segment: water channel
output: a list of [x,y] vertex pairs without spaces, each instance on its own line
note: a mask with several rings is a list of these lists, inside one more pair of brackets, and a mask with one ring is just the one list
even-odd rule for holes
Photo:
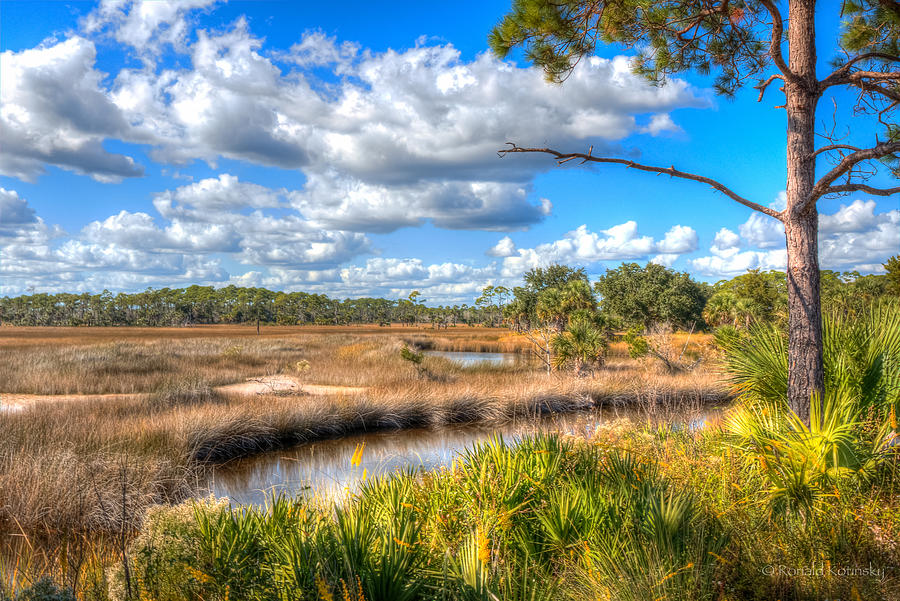
[[[541,432],[586,436],[613,420],[627,418],[636,421],[661,420],[643,415],[633,408],[604,407],[579,412],[541,416],[502,424],[453,426],[434,429],[425,428],[369,432],[299,445],[293,448],[270,452],[230,462],[215,469],[208,482],[208,492],[218,497],[227,497],[235,504],[264,504],[275,494],[283,493],[289,495],[305,494],[326,498],[338,498],[354,490],[364,478],[371,478],[410,468],[427,470],[449,465],[461,451],[499,436],[510,445],[525,436]],[[527,354],[505,353],[427,351],[428,355],[442,357],[469,368],[484,365],[505,365],[528,360]],[[664,420],[679,427],[700,428],[716,413],[715,409],[706,408],[701,410],[683,410],[666,416]],[[361,449],[361,460],[354,465],[352,458]]]

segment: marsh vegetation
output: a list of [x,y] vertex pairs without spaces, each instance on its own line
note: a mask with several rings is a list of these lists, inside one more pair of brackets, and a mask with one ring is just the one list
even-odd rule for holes
[[[898,593],[900,514],[898,483],[897,406],[900,398],[900,315],[896,307],[885,305],[825,321],[828,394],[815,400],[810,424],[796,418],[786,404],[786,338],[778,323],[727,324],[714,334],[651,329],[624,336],[603,335],[601,362],[580,351],[583,327],[601,331],[602,319],[582,312],[550,331],[575,348],[550,348],[558,357],[549,376],[529,337],[505,329],[469,328],[438,330],[407,328],[283,329],[257,336],[254,329],[192,328],[168,339],[162,330],[131,330],[117,342],[105,341],[101,330],[86,330],[85,339],[58,344],[71,330],[41,330],[4,338],[2,385],[6,409],[0,416],[0,517],[7,549],[0,564],[4,594],[69,594],[95,599],[575,599],[746,599],[895,598]],[[203,498],[211,469],[238,458],[348,434],[414,428],[423,433],[459,424],[497,425],[601,406],[639,407],[643,414],[578,432],[542,433],[469,445],[456,460],[369,477],[338,498],[311,490],[246,508]],[[722,416],[700,428],[686,428],[674,415],[738,397]],[[433,352],[506,352],[522,360],[465,364]],[[256,386],[251,394],[236,394],[235,384],[278,377],[297,384],[288,390]],[[347,460],[349,470],[365,470],[361,444]],[[821,566],[822,577],[803,573],[806,566]]]

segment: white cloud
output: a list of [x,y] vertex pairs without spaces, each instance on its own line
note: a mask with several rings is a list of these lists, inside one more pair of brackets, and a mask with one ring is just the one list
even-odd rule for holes
[[[820,265],[823,269],[856,270],[862,273],[881,272],[879,265],[900,249],[900,209],[877,213],[875,201],[855,199],[850,205],[842,205],[832,214],[821,213],[819,217],[819,253]],[[707,276],[718,277],[733,277],[749,269],[786,270],[785,234],[783,224],[772,218],[755,212],[738,228],[740,236],[724,227],[717,234],[710,249],[712,255],[691,260],[694,269]],[[773,206],[777,206],[781,203],[777,199]],[[742,246],[748,250],[739,251]]]
[[323,176],[314,175],[308,179],[304,190],[290,194],[292,204],[307,217],[328,228],[371,232],[389,232],[401,227],[419,226],[427,219],[439,227],[451,229],[477,229],[505,231],[524,228],[540,220],[550,213],[552,206],[547,200],[536,205],[528,201],[529,187],[503,182],[429,181],[412,184],[383,185],[366,183],[358,179],[346,178],[332,172]]
[[643,133],[648,133],[655,136],[665,132],[674,133],[680,132],[682,131],[681,127],[676,124],[668,113],[658,114],[652,115],[650,122],[639,130]]
[[663,253],[665,254],[660,254],[650,259],[650,263],[655,263],[667,267],[671,267],[674,263],[681,255],[672,253]]
[[502,258],[514,256],[516,255],[516,247],[510,236],[505,236],[494,246],[485,252],[489,256]]
[[30,207],[25,199],[19,197],[18,193],[14,190],[10,190],[0,187],[0,228],[10,228],[16,226],[20,226],[34,224],[37,220],[34,209]]
[[712,245],[710,249],[713,254],[720,257],[725,257],[732,256],[737,253],[740,245],[740,236],[731,230],[723,227],[716,234]]
[[695,230],[689,226],[676,225],[669,230],[665,235],[663,240],[656,245],[656,251],[669,255],[678,255],[695,251],[698,247],[699,238]]
[[[585,224],[568,233],[560,240],[540,245],[534,248],[517,250],[515,255],[506,257],[503,262],[503,275],[507,277],[518,276],[530,269],[554,263],[584,265],[602,261],[622,261],[648,258],[651,254],[658,253],[662,255],[679,255],[696,250],[697,234],[691,227],[676,225],[667,232],[663,240],[657,242],[652,237],[639,235],[636,221],[628,221],[597,233],[589,231]],[[658,260],[671,262],[671,257],[661,256]]]
[[738,228],[741,236],[748,245],[755,246],[762,248],[771,248],[780,247],[785,245],[785,236],[783,224],[779,221],[769,216],[757,212],[753,212],[745,223],[741,224]]
[[[245,18],[220,31],[194,30],[189,17],[197,9],[213,5],[212,0],[189,0],[179,3],[106,0],[82,24],[82,31],[92,35],[110,34],[118,42],[132,46],[144,61],[143,68],[122,68],[107,85],[95,67],[95,44],[78,35],[54,46],[4,55],[4,147],[0,167],[5,174],[34,180],[45,164],[55,164],[108,181],[143,173],[130,157],[107,153],[100,143],[109,138],[149,145],[153,160],[181,164],[202,160],[214,165],[222,157],[303,171],[308,183],[295,199],[309,219],[319,219],[327,228],[383,232],[429,220],[440,227],[503,230],[519,229],[541,220],[552,210],[549,201],[527,201],[534,172],[553,166],[545,157],[522,157],[500,162],[495,153],[507,140],[560,144],[593,144],[596,150],[617,151],[620,140],[634,133],[669,131],[676,127],[668,113],[680,107],[706,105],[684,81],[673,79],[658,88],[633,75],[626,57],[582,60],[563,88],[545,83],[540,69],[519,67],[484,53],[466,62],[452,45],[420,45],[401,51],[372,52],[312,31],[288,50],[263,50],[264,41],[251,33]],[[190,67],[171,66],[156,55],[164,43],[190,59]],[[314,70],[325,67],[341,78],[321,80]],[[649,125],[638,126],[634,115],[651,114]]]
[[[27,247],[46,244],[51,240],[64,234],[63,230],[57,226],[49,226],[38,216],[25,199],[20,197],[16,191],[0,188],[0,244],[13,245]],[[0,253],[0,260],[10,258]]]
[[[216,178],[210,178],[157,194],[154,199],[154,205],[162,216],[171,222],[160,228],[149,214],[123,211],[102,221],[94,221],[83,229],[82,236],[88,241],[144,250],[171,251],[219,252],[234,253],[237,260],[249,265],[265,265],[333,267],[354,257],[371,251],[370,241],[364,234],[326,229],[287,208],[283,190],[274,190],[254,183],[244,182],[229,174],[223,174]],[[264,209],[280,209],[276,215],[265,213]]]
[[189,26],[185,19],[190,11],[215,4],[219,0],[182,0],[172,1],[150,0],[101,0],[99,6],[82,20],[82,29],[88,33],[97,33],[105,30],[116,40],[142,53],[158,52],[162,45],[169,44],[182,49]]
[[223,213],[249,208],[276,208],[287,204],[282,198],[284,191],[274,190],[254,183],[242,182],[235,176],[228,174],[221,174],[216,178],[209,178],[172,190],[168,190],[156,195],[153,200],[154,206],[160,214],[168,219],[189,219],[195,221],[204,221],[217,218]]
[[101,82],[103,74],[94,69],[96,51],[93,43],[81,37],[72,37],[60,43],[17,52],[7,51],[0,53],[0,140],[0,174],[31,181],[44,172],[44,164],[51,164],[104,181],[114,181],[143,174],[143,168],[136,164],[131,157],[106,151],[101,144],[105,139],[127,137],[129,126],[122,113],[111,101]]

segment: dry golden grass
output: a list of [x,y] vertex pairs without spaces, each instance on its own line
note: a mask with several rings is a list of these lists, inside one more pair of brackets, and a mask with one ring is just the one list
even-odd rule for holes
[[[647,363],[615,358],[589,378],[575,378],[566,373],[548,376],[535,364],[524,361],[511,365],[464,368],[437,356],[425,359],[426,376],[400,358],[400,347],[412,343],[443,350],[460,350],[525,348],[505,330],[469,329],[465,336],[452,332],[367,332],[356,335],[342,330],[327,335],[294,327],[289,337],[223,336],[157,340],[147,337],[95,344],[32,343],[0,356],[0,390],[42,394],[109,393],[142,393],[146,394],[65,402],[44,401],[15,412],[0,413],[0,528],[9,533],[115,532],[135,527],[147,505],[180,500],[193,493],[203,478],[204,465],[292,444],[364,430],[474,422],[498,422],[540,412],[573,410],[601,403],[640,403],[651,406],[723,400],[728,394],[710,369],[666,375]],[[224,396],[212,387],[266,374],[289,374],[307,384],[364,387],[354,394]],[[299,372],[297,362],[309,361],[310,370]],[[51,332],[43,340],[56,340]]]

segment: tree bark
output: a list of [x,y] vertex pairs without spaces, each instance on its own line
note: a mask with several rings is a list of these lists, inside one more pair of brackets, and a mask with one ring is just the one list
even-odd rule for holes
[[798,76],[800,81],[786,83],[787,141],[787,206],[784,215],[786,238],[789,323],[788,398],[792,410],[808,424],[811,397],[824,389],[823,348],[817,237],[818,229],[818,215],[814,202],[803,213],[796,210],[810,195],[815,183],[814,139],[816,106],[819,95],[817,91],[814,0],[791,0],[789,4],[789,68]]

